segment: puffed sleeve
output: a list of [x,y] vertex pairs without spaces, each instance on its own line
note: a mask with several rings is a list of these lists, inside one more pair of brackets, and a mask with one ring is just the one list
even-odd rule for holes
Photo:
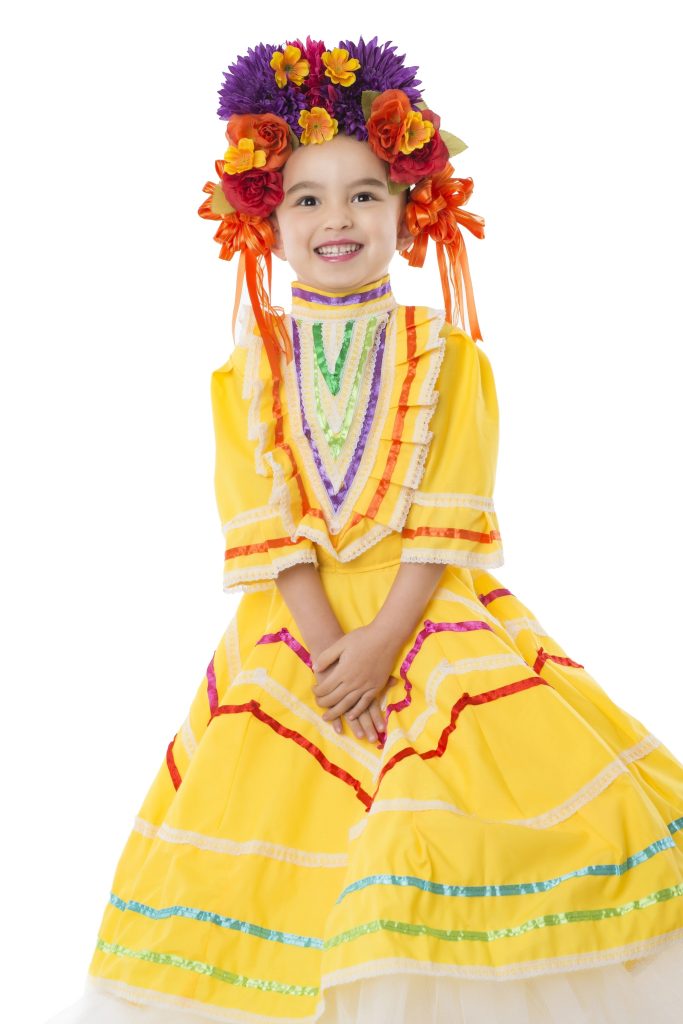
[[494,377],[489,360],[480,345],[461,329],[445,323],[441,333],[445,336],[444,355],[437,382],[438,400],[430,424],[432,436],[422,479],[413,499],[403,528],[401,561],[446,563],[468,568],[491,568],[503,565],[503,547],[493,500],[498,453],[499,411]]
[[269,589],[273,586],[273,581],[282,570],[300,562],[318,564],[314,542],[304,537],[298,538],[287,529],[282,519],[270,460],[258,457],[258,425],[249,423],[251,406],[244,380],[245,349],[237,345],[227,362],[211,374],[211,398],[215,436],[215,486],[217,503],[225,540],[223,588],[227,592]]

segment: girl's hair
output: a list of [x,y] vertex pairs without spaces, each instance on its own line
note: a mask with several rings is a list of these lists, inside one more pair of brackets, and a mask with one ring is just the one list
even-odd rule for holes
[[281,377],[280,356],[293,357],[283,310],[271,304],[273,230],[268,217],[283,200],[282,166],[298,145],[322,144],[341,132],[368,143],[375,154],[388,164],[387,178],[390,192],[407,191],[405,220],[413,239],[401,253],[412,266],[423,266],[430,237],[435,242],[447,321],[454,323],[456,315],[464,328],[463,289],[472,338],[481,340],[461,225],[480,238],[484,238],[484,218],[462,209],[473,191],[473,178],[457,178],[449,159],[467,148],[465,143],[440,127],[440,117],[423,102],[415,67],[407,67],[391,43],[341,41],[333,50],[307,36],[305,44],[298,40],[283,45],[259,44],[231,64],[220,89],[218,115],[227,122],[226,134],[229,144],[222,160],[214,161],[219,182],[206,182],[203,191],[209,194],[197,212],[204,218],[221,221],[213,239],[220,243],[219,257],[228,260],[240,252],[232,324],[234,335],[241,294],[245,283],[275,380]]

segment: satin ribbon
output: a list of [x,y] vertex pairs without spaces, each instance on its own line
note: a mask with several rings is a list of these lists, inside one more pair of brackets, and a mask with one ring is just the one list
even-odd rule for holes
[[[272,286],[272,247],[274,243],[274,234],[268,219],[235,212],[223,213],[216,212],[213,207],[215,189],[221,188],[219,183],[207,182],[202,190],[210,195],[197,211],[203,218],[221,221],[214,238],[221,246],[219,258],[231,260],[236,253],[240,253],[232,318],[232,332],[235,339],[236,325],[242,293],[245,281],[256,320],[268,357],[273,379],[281,379],[280,358],[284,353],[287,363],[292,362],[293,349],[282,308],[273,306],[270,298]],[[220,179],[223,172],[223,160],[217,160],[214,164]]]
[[483,238],[485,221],[482,217],[460,208],[470,198],[473,188],[473,178],[454,178],[452,165],[447,164],[445,169],[437,175],[418,184],[412,192],[406,208],[406,223],[414,239],[410,246],[401,252],[411,266],[423,266],[429,238],[433,239],[436,245],[437,258],[448,322],[453,323],[453,292],[460,322],[464,325],[463,286],[465,294],[470,333],[473,339],[482,341],[475,303],[466,249],[460,225],[466,228],[477,237]]

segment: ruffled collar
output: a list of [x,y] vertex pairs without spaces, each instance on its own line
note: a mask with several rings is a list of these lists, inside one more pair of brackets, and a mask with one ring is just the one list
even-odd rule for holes
[[292,297],[291,306],[292,316],[298,319],[353,319],[363,316],[371,316],[391,311],[397,306],[391,287],[390,276],[386,274],[378,280],[365,284],[361,288],[327,291],[296,281],[292,283]]

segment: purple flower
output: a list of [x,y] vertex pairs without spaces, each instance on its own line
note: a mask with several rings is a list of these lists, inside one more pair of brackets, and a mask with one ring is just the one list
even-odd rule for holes
[[226,120],[234,113],[246,114],[267,113],[274,113],[291,123],[293,115],[296,124],[300,107],[296,89],[290,86],[282,89],[277,85],[274,71],[270,66],[270,61],[274,52],[282,47],[270,44],[260,44],[254,48],[249,48],[247,55],[238,57],[224,74],[224,82],[219,91],[220,103],[217,113],[220,118]]
[[377,35],[366,44],[361,36],[358,44],[349,40],[340,42],[338,46],[349,51],[349,57],[356,57],[361,65],[356,82],[345,91],[359,94],[365,90],[375,90],[381,92],[392,89],[400,89],[405,92],[412,105],[420,100],[422,91],[416,87],[422,82],[414,77],[418,66],[406,67],[404,63],[405,55],[395,56],[396,47],[389,42],[377,46]]
[[361,66],[351,87],[334,86],[326,75],[321,55],[327,48],[324,42],[308,37],[305,43],[294,39],[290,45],[298,46],[311,66],[309,74],[299,87],[290,82],[283,88],[278,87],[270,61],[276,50],[284,51],[283,44],[259,44],[237,59],[224,74],[224,81],[219,92],[220,101],[218,116],[227,121],[232,114],[272,113],[284,119],[299,138],[303,131],[298,121],[300,110],[322,105],[339,123],[339,131],[365,141],[368,137],[361,101],[363,90],[382,92],[391,89],[403,89],[413,107],[421,97],[420,80],[415,77],[416,67],[404,67],[404,56],[396,56],[396,47],[389,42],[378,45],[376,36],[366,44],[362,37],[356,44],[350,40],[337,44],[359,60]]

